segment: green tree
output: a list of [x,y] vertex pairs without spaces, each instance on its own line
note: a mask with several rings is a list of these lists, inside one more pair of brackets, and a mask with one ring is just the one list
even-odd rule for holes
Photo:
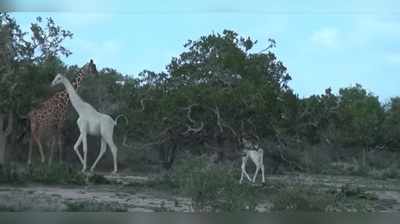
[[383,109],[377,97],[363,89],[361,85],[358,84],[353,87],[343,88],[339,90],[339,119],[338,124],[341,135],[339,141],[346,146],[359,146],[363,148],[363,163],[365,166],[365,152],[372,146],[376,145],[379,141],[381,126],[384,116]]
[[39,76],[49,79],[49,75],[55,75],[49,73],[42,75],[44,70],[49,71],[55,67],[62,67],[62,62],[57,58],[63,55],[67,56],[71,53],[61,45],[65,38],[72,38],[72,33],[64,30],[55,24],[51,18],[47,19],[47,25],[41,25],[42,19],[39,17],[36,22],[31,24],[32,37],[31,40],[27,40],[25,32],[22,32],[19,26],[14,19],[8,13],[0,13],[0,111],[0,164],[5,163],[7,140],[13,129],[13,123],[15,114],[27,111],[31,105],[32,99],[32,91],[35,91],[38,82],[31,82]]
[[[285,67],[270,50],[275,42],[271,40],[266,52],[252,53],[252,48],[257,43],[249,38],[240,37],[233,31],[226,30],[221,34],[211,34],[194,41],[190,40],[185,44],[186,50],[177,57],[172,59],[171,63],[167,66],[167,73],[156,73],[149,71],[145,71],[139,75],[139,83],[136,95],[129,104],[135,109],[131,111],[130,117],[135,117],[135,126],[142,131],[147,130],[147,134],[141,134],[145,136],[161,136],[157,141],[175,148],[194,148],[187,145],[204,145],[213,151],[217,150],[221,157],[225,154],[224,150],[234,150],[233,144],[243,135],[270,135],[273,131],[270,125],[271,121],[275,120],[280,124],[281,116],[286,106],[282,99],[294,95],[287,85],[291,78]],[[144,102],[144,113],[138,113]],[[176,151],[168,149],[172,154]]]
[[398,149],[400,146],[400,97],[394,97],[393,99],[392,97],[390,103],[386,105],[385,116],[385,117],[384,121],[382,125],[383,140],[385,144],[385,145],[389,147],[389,149]]

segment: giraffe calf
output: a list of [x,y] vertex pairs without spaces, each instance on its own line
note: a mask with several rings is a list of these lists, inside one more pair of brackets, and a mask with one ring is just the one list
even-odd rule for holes
[[[262,182],[264,185],[265,181],[264,170],[263,157],[263,153],[264,153],[263,149],[258,146],[258,144],[253,144],[244,139],[243,140],[244,148],[242,157],[241,172],[240,185],[242,182],[244,177],[245,177],[251,182],[255,183],[256,178],[258,174],[259,170],[261,170],[262,178]],[[247,162],[249,158],[255,164],[256,168],[255,175],[254,173],[253,179],[251,179],[246,171],[246,168]]]

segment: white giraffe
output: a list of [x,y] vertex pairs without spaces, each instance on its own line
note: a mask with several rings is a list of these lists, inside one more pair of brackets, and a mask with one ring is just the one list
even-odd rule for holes
[[[245,177],[251,182],[255,183],[256,178],[259,171],[260,170],[261,170],[262,178],[262,183],[265,184],[264,168],[263,159],[263,154],[264,152],[262,148],[257,144],[253,144],[245,139],[243,138],[242,140],[244,147],[242,159],[241,170],[242,170],[241,175],[240,181],[238,182],[242,183],[244,177]],[[249,158],[253,161],[256,166],[256,170],[252,180],[251,179],[246,171],[246,165]]]
[[[104,154],[108,145],[111,150],[113,158],[113,162],[114,168],[112,173],[116,173],[118,171],[117,164],[117,152],[118,150],[113,140],[113,136],[114,126],[116,126],[119,115],[115,121],[108,115],[99,112],[86,102],[82,100],[73,87],[69,80],[64,76],[58,73],[52,82],[50,86],[55,86],[59,84],[63,84],[68,94],[72,104],[79,116],[77,120],[77,124],[80,131],[80,135],[77,141],[74,146],[74,150],[78,157],[83,167],[81,172],[85,172],[87,167],[87,135],[100,136],[101,138],[101,146],[99,154],[97,158],[90,169],[92,173],[94,169],[98,162]],[[83,143],[83,159],[79,152],[78,148],[81,143]]]

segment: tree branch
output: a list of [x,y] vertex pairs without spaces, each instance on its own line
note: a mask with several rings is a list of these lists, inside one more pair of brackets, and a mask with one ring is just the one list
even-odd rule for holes
[[154,145],[158,145],[163,143],[169,138],[167,137],[161,138],[161,139],[156,141],[143,144],[131,144],[127,143],[127,136],[125,135],[122,142],[122,146],[126,148],[130,148],[139,149],[141,150]]
[[225,123],[227,122],[223,122],[223,126],[227,127],[232,133],[235,137],[238,137],[237,132],[229,125]]
[[152,97],[143,97],[145,98],[141,98],[139,102],[140,102],[141,109],[133,111],[136,112],[144,112],[145,110],[145,105],[144,101],[147,100],[152,100]]
[[187,111],[186,116],[189,121],[194,124],[197,123],[192,119],[191,115],[192,109],[194,106],[198,106],[198,104],[196,103],[194,104],[192,104],[186,107],[182,108],[182,109]]
[[222,124],[221,117],[220,113],[219,108],[218,106],[215,106],[215,108],[211,108],[210,106],[210,110],[213,111],[217,118],[217,124],[221,133],[223,133],[223,128]]
[[236,138],[238,136],[236,131],[222,119],[219,108],[218,106],[215,106],[215,109],[210,107],[210,110],[213,111],[217,118],[217,126],[218,126],[221,133],[223,133],[223,131],[224,127],[228,128]]
[[193,128],[187,125],[187,130],[181,134],[185,135],[189,134],[191,132],[196,133],[201,131],[204,127],[204,122],[201,121],[201,123],[199,127],[195,128]]
[[300,165],[287,159],[282,151],[283,146],[284,147],[286,148],[286,144],[282,142],[282,139],[281,139],[279,130],[275,128],[275,127],[272,123],[271,126],[275,133],[275,136],[278,141],[279,146],[278,147],[279,155],[282,160],[283,161],[287,163],[291,166],[293,165],[294,166],[300,170],[305,170]]
[[[196,124],[196,122],[191,116],[192,109],[194,106],[198,106],[200,104],[194,103],[196,104],[192,104],[182,109],[187,111],[186,116],[189,121],[193,124]],[[188,125],[185,126],[187,126],[187,130],[184,132],[181,133],[184,135],[186,135],[190,133],[190,132],[197,133],[201,131],[204,127],[204,123],[202,120],[201,123],[199,127],[195,128]]]

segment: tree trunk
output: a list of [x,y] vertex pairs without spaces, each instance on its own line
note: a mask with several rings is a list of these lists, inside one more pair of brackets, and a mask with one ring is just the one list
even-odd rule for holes
[[362,165],[365,169],[366,165],[366,151],[367,151],[366,147],[363,147],[362,158]]
[[6,154],[6,146],[7,140],[6,142],[7,137],[2,133],[0,133],[0,165],[1,165],[5,164],[6,158],[5,160]]
[[10,135],[12,131],[13,121],[13,116],[10,112],[8,115],[7,127],[4,127],[5,125],[6,114],[0,113],[0,165],[1,165],[5,164],[6,160],[6,153],[7,139],[9,135]]

